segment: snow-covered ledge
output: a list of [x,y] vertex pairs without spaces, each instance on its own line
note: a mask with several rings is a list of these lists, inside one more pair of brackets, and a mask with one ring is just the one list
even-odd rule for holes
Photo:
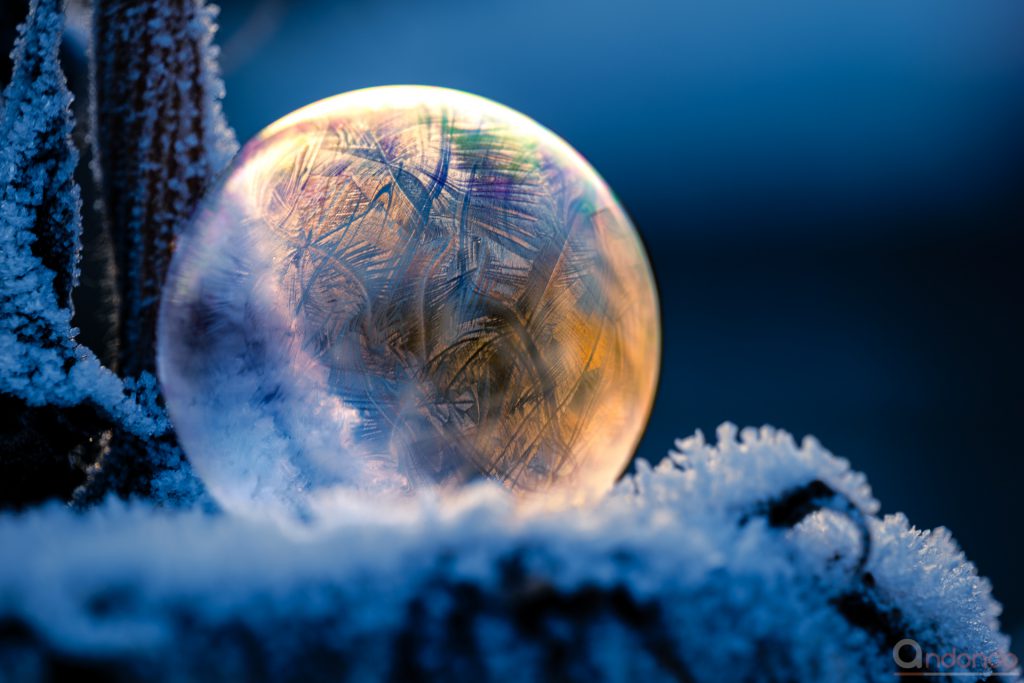
[[727,423],[710,446],[698,432],[653,469],[642,463],[605,500],[589,508],[523,515],[496,486],[473,487],[453,501],[422,498],[395,508],[356,498],[335,501],[320,523],[292,530],[200,511],[172,511],[112,500],[83,514],[55,505],[0,519],[0,680],[34,680],[51,674],[156,681],[199,680],[488,680],[893,681],[895,643],[912,638],[924,653],[973,653],[973,663],[956,669],[983,679],[1012,658],[998,624],[999,606],[945,529],[919,532],[901,514],[880,518],[865,479],[808,437],[799,447],[787,433],[766,428],[739,432]]

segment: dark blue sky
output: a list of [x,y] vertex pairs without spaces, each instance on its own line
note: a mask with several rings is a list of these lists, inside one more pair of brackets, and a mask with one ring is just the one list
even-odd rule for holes
[[[389,2],[227,2],[223,16],[228,115],[243,139],[279,116],[310,101],[355,88],[391,83],[420,83],[450,86],[482,94],[525,112],[562,135],[587,156],[624,199],[636,206],[673,202],[672,225],[644,220],[643,230],[745,233],[758,228],[751,220],[694,220],[692,206],[716,215],[715,206],[743,201],[752,209],[814,214],[816,231],[838,228],[817,223],[836,210],[855,211],[877,202],[952,211],[982,196],[995,201],[1018,180],[1011,150],[1024,148],[1019,122],[1024,105],[1024,4],[1010,0],[984,3],[938,2],[891,3],[729,0],[711,3],[640,0],[631,3],[528,0],[507,3],[452,0],[424,3],[403,0]],[[908,229],[909,225],[869,223],[855,229]]]

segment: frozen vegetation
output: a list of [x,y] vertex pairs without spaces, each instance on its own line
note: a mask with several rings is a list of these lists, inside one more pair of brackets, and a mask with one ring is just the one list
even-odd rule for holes
[[6,492],[24,486],[27,479],[62,481],[69,453],[112,424],[135,439],[151,439],[169,431],[168,421],[149,395],[155,387],[151,377],[124,382],[100,364],[93,352],[75,342],[71,293],[78,279],[81,222],[79,188],[72,176],[79,157],[70,139],[74,124],[69,109],[72,98],[57,60],[64,21],[56,0],[37,0],[15,46],[13,80],[4,95],[0,132],[5,144],[0,149],[0,392],[6,417],[19,423],[17,434],[4,439],[2,487]]
[[220,102],[224,90],[217,66],[217,49],[213,44],[216,10],[199,0],[135,3],[118,0],[96,0],[93,13],[93,115],[95,171],[100,179],[106,222],[114,244],[119,300],[119,370],[130,375],[153,371],[156,316],[162,286],[173,249],[173,242],[208,186],[226,166],[238,148],[234,134],[224,120]]
[[[422,498],[397,506],[355,496],[333,500],[309,523],[296,527],[271,526],[197,511],[175,513],[111,500],[81,515],[56,504],[0,520],[0,545],[12,560],[0,566],[0,622],[8,629],[0,647],[0,675],[29,678],[48,667],[70,666],[102,676],[124,671],[141,680],[470,680],[882,681],[892,679],[894,643],[912,637],[925,652],[983,653],[987,662],[1006,657],[1008,643],[997,627],[998,605],[945,529],[918,531],[900,514],[881,518],[864,478],[808,438],[799,447],[787,433],[770,429],[741,431],[724,424],[712,446],[698,433],[653,469],[643,465],[596,506],[555,512],[522,512],[498,487],[478,486],[451,500]],[[966,667],[981,679],[993,670]]]
[[97,183],[103,190],[106,227],[113,236],[119,276],[120,339],[115,374],[77,340],[70,295],[78,279],[81,225],[79,188],[73,175],[79,156],[72,142],[71,96],[58,60],[64,21],[61,0],[33,0],[12,55],[15,67],[4,97],[0,127],[5,143],[0,152],[0,400],[17,430],[0,442],[0,487],[7,497],[26,502],[49,495],[67,496],[73,489],[78,502],[94,502],[108,492],[141,494],[175,504],[194,502],[202,490],[184,460],[163,409],[153,377],[153,346],[137,340],[152,337],[159,291],[176,234],[209,184],[238,147],[219,109],[223,88],[216,69],[216,50],[212,43],[214,10],[198,0],[146,3],[96,2],[94,6],[93,120]]

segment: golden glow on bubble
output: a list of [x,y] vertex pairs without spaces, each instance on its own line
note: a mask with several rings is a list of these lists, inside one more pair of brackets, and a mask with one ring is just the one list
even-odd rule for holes
[[[230,505],[247,497],[295,500],[334,487],[407,492],[426,487],[445,489],[488,477],[516,492],[578,501],[607,491],[631,458],[649,415],[660,365],[660,325],[653,277],[637,233],[606,185],[585,160],[557,136],[520,114],[483,98],[439,88],[396,86],[357,91],[314,103],[274,123],[248,143],[181,242],[165,292],[159,332],[161,378],[182,445],[213,494]],[[242,442],[255,432],[263,443],[281,441],[279,462],[256,444],[251,459],[222,453],[234,429]]]

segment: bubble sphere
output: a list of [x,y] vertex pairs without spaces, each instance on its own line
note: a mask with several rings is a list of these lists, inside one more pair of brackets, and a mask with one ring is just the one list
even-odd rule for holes
[[476,480],[490,479],[523,496],[574,503],[606,492],[629,462],[650,414],[660,361],[660,320],[652,272],[636,230],[604,182],[584,159],[555,134],[511,109],[467,93],[420,86],[388,86],[350,92],[312,104],[272,124],[245,146],[177,242],[161,305],[158,327],[158,372],[180,444],[214,498],[230,511],[302,510],[340,489],[403,495],[425,488],[446,491]]

